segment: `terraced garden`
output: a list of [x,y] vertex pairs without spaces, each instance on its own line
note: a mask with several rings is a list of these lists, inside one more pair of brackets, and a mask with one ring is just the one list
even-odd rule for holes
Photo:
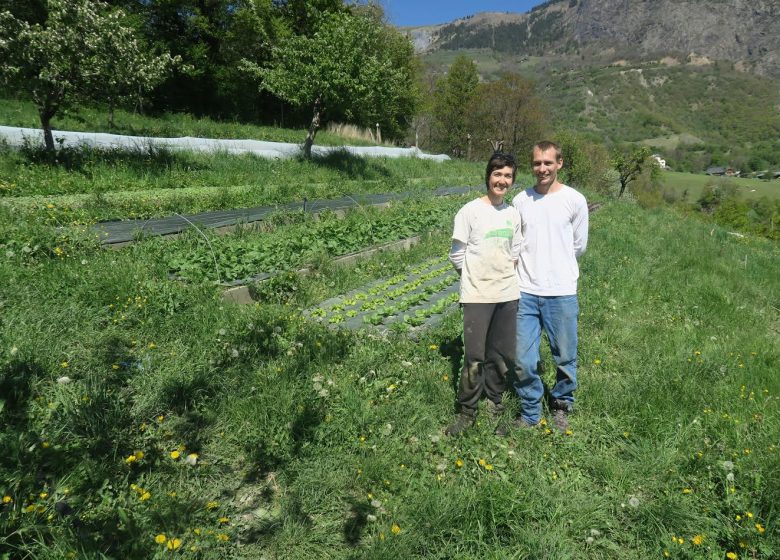
[[[386,206],[318,216],[285,212],[227,234],[192,229],[176,237],[143,236],[117,251],[104,248],[91,230],[97,218],[166,215],[136,187],[154,182],[173,200],[191,155],[172,155],[171,165],[129,166],[90,153],[92,171],[0,150],[0,179],[12,187],[0,196],[0,501],[0,558],[416,558],[771,559],[780,552],[780,380],[779,249],[775,242],[684,219],[665,209],[646,211],[628,201],[605,200],[592,218],[590,247],[581,264],[580,388],[570,436],[542,429],[497,438],[484,414],[465,437],[445,438],[442,430],[451,418],[461,359],[461,320],[452,302],[457,279],[446,260],[452,216],[470,194],[432,199],[424,193],[445,183],[480,184],[482,165],[383,161],[277,162],[252,178],[237,207],[364,192],[420,191],[418,196]],[[232,206],[237,200],[226,194],[243,169],[261,164],[228,157],[210,168],[220,180],[170,206],[178,213]],[[376,252],[343,265],[336,258],[409,236],[420,238],[409,250]],[[220,283],[248,280],[254,304],[239,306],[224,301]],[[89,210],[62,209],[57,196],[79,196]],[[61,180],[70,194],[53,194]]]

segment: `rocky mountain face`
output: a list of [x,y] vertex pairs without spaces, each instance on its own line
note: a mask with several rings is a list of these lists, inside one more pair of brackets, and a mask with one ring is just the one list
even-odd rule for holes
[[780,78],[780,0],[552,0],[541,5],[526,14],[506,13],[484,13],[460,19],[448,24],[407,29],[419,52],[468,48],[486,48],[509,54],[521,55],[570,53],[586,48],[612,53],[614,57],[645,58],[667,55],[730,61],[739,70]]

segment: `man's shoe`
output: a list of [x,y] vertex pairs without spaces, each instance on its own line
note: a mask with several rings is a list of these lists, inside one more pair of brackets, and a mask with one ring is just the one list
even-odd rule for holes
[[555,428],[561,433],[565,433],[569,430],[568,411],[564,409],[555,409],[552,413],[552,421]]
[[517,417],[512,421],[508,423],[500,423],[495,430],[495,435],[501,437],[506,437],[510,430],[522,430],[535,428],[539,426],[539,424],[531,424],[521,417]]
[[455,419],[445,430],[445,435],[450,436],[454,436],[459,434],[474,424],[475,420],[475,416],[464,413],[460,413],[456,415]]
[[572,409],[572,403],[564,400],[551,399],[550,403],[550,407],[552,415],[552,422],[555,429],[562,433],[566,433],[569,429],[569,424],[568,415]]

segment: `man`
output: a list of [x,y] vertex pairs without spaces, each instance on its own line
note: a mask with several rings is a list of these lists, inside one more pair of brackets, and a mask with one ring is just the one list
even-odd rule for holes
[[574,392],[577,387],[577,322],[579,311],[577,295],[578,259],[585,251],[588,237],[588,207],[583,195],[558,180],[558,172],[564,164],[560,147],[552,142],[544,141],[534,145],[532,153],[532,171],[537,184],[514,196],[513,205],[521,216],[523,240],[517,269],[521,294],[517,312],[516,377],[513,384],[521,405],[520,415],[513,423],[515,427],[532,427],[538,425],[542,416],[542,402],[545,386],[539,375],[540,347],[542,331],[546,332],[556,367],[556,382],[550,393],[549,403],[555,428],[563,433],[569,429],[568,414],[573,410]]
[[446,435],[457,435],[474,423],[480,398],[484,392],[488,400],[487,408],[496,419],[503,410],[502,398],[507,374],[514,369],[515,336],[518,290],[516,264],[520,241],[520,219],[515,209],[504,201],[505,196],[514,182],[516,167],[514,157],[496,152],[489,160],[486,169],[486,194],[464,205],[455,216],[450,260],[460,276],[460,297],[464,318],[464,363],[459,386],[458,399],[460,411],[451,425],[446,428]]

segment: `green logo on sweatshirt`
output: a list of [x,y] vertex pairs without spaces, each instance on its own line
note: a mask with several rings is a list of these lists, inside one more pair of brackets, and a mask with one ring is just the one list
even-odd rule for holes
[[486,239],[495,238],[499,238],[512,239],[514,232],[512,228],[501,228],[503,229],[498,229],[490,231],[485,235]]

